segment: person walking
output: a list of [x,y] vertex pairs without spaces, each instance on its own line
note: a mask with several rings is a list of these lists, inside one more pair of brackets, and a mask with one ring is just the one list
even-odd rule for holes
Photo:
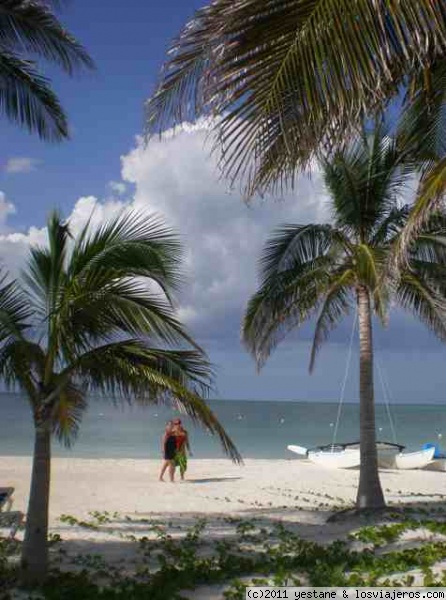
[[188,432],[184,428],[180,419],[173,419],[173,430],[176,442],[176,451],[174,461],[174,465],[179,467],[181,481],[184,477],[187,470],[187,454],[192,455],[190,447]]
[[177,449],[176,437],[172,421],[168,421],[162,439],[162,445],[163,463],[159,477],[159,481],[164,481],[164,475],[167,469],[168,470],[170,482],[174,482],[175,465],[174,461]]

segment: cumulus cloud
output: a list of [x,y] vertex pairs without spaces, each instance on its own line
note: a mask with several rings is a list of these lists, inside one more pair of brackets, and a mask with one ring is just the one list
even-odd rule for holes
[[41,162],[37,159],[26,157],[13,157],[8,159],[4,167],[5,171],[10,174],[28,173],[36,169],[37,165]]
[[160,213],[181,233],[186,250],[186,264],[189,280],[182,297],[181,316],[201,335],[224,335],[224,328],[232,324],[237,332],[242,313],[250,294],[255,290],[257,263],[263,245],[273,228],[281,223],[319,221],[327,220],[327,205],[319,173],[315,173],[312,179],[301,177],[297,193],[288,195],[282,200],[255,201],[251,206],[245,205],[238,193],[229,193],[227,185],[219,176],[215,159],[209,155],[205,145],[207,129],[203,124],[182,131],[176,136],[163,141],[153,140],[146,148],[139,138],[135,148],[122,159],[122,179],[135,185],[134,205],[136,209],[145,208]]
[[[323,377],[310,379],[306,373],[312,326],[306,325],[297,337],[305,343],[297,345],[295,333],[269,363],[262,378],[255,379],[253,362],[241,348],[239,341],[240,322],[249,297],[255,291],[258,260],[265,242],[275,227],[284,223],[322,222],[329,219],[327,199],[319,173],[315,170],[311,180],[303,176],[299,181],[295,193],[290,193],[280,201],[269,199],[246,206],[237,192],[230,193],[224,180],[219,177],[215,159],[209,156],[205,143],[208,128],[203,124],[189,126],[176,136],[170,136],[164,141],[153,140],[147,148],[138,138],[133,149],[121,158],[122,164],[121,182],[110,182],[109,187],[114,193],[113,197],[86,196],[78,199],[69,216],[72,231],[75,236],[90,218],[92,226],[98,226],[125,209],[157,213],[181,235],[185,251],[186,284],[179,299],[179,317],[188,325],[219,367],[219,391],[226,397],[246,397],[271,398],[279,393],[288,398],[296,397],[296,381],[299,381],[300,396],[332,399],[341,386],[340,378],[345,369],[346,343],[349,338],[351,324],[345,321],[334,334],[329,345],[323,352]],[[381,352],[386,349],[385,362],[389,364],[393,352],[398,357],[402,347],[406,358],[408,348],[423,349],[423,358],[429,354],[429,374],[443,358],[442,347],[419,325],[415,325],[412,319],[397,312],[392,318],[389,332],[377,332],[375,341]],[[0,258],[15,275],[22,266],[30,246],[47,244],[47,229],[32,227],[25,233],[10,232],[7,221],[15,207],[0,191]],[[395,361],[395,381],[391,382],[396,398],[399,378],[406,368]],[[422,378],[416,369],[417,381],[432,382],[431,389],[437,388],[440,375]],[[408,399],[405,386],[403,398]]]
[[[256,289],[258,260],[265,242],[274,228],[283,223],[323,222],[329,218],[328,205],[320,175],[316,170],[311,178],[301,177],[294,193],[287,194],[281,201],[272,199],[254,201],[250,207],[244,204],[239,194],[229,191],[226,183],[219,176],[215,158],[210,157],[206,145],[207,125],[202,123],[196,126],[188,126],[182,132],[163,141],[154,140],[147,146],[138,138],[133,149],[122,157],[122,183],[111,182],[117,192],[126,190],[131,185],[134,190],[133,197],[126,200],[122,198],[100,199],[92,195],[79,198],[69,216],[72,232],[77,234],[90,217],[93,227],[127,209],[157,213],[181,235],[185,251],[185,268],[187,280],[179,300],[179,316],[201,340],[219,340],[224,344],[227,339],[238,340],[241,319],[249,297]],[[4,262],[16,272],[31,244],[45,244],[46,238],[45,229],[30,228],[27,233],[9,233],[4,229],[7,217],[13,210],[13,206],[0,196],[0,236],[0,255],[4,257]],[[308,339],[311,328],[305,328],[303,335]],[[342,328],[339,334],[344,340],[347,332]]]
[[8,201],[4,192],[0,191],[0,232],[4,231],[6,227],[6,224],[8,217],[16,212],[14,204]]
[[[315,173],[312,179],[302,178],[295,194],[290,194],[282,200],[257,201],[247,207],[237,193],[230,193],[225,182],[219,176],[215,159],[209,156],[205,143],[207,127],[203,124],[186,127],[182,132],[163,141],[154,140],[146,148],[141,139],[137,139],[134,149],[122,158],[122,183],[110,182],[109,186],[119,194],[124,193],[130,183],[135,190],[132,200],[110,199],[101,201],[93,196],[86,196],[77,201],[69,218],[73,234],[77,233],[91,216],[92,225],[98,225],[126,208],[157,213],[181,235],[185,250],[185,267],[187,280],[180,298],[180,317],[202,337],[224,336],[228,328],[237,336],[241,316],[250,294],[255,290],[257,263],[262,246],[273,228],[280,223],[319,221],[327,219],[326,203],[319,174]],[[0,252],[15,271],[18,267],[30,244],[45,243],[45,229],[30,228],[26,234],[9,234],[0,237]]]
[[113,192],[119,195],[123,195],[126,191],[127,190],[127,186],[122,182],[110,181],[108,185],[109,185],[109,187],[112,191]]

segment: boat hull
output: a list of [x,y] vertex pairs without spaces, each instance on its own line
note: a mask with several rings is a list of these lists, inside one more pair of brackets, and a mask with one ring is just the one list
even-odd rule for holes
[[345,469],[358,467],[360,463],[360,454],[359,450],[349,450],[333,451],[309,451],[307,455],[308,460],[322,467],[333,469]]
[[446,472],[446,458],[441,458],[435,459],[435,458],[425,466],[424,469],[429,470],[444,472]]
[[379,452],[378,459],[380,468],[387,468],[403,470],[412,470],[425,468],[432,461],[435,450],[434,448],[428,448],[413,452]]

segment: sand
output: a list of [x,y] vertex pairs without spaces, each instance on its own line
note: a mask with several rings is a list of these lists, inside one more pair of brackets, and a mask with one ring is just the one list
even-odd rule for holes
[[[308,525],[325,522],[328,512],[354,504],[359,474],[358,470],[329,470],[301,460],[246,460],[242,467],[227,460],[190,459],[186,482],[158,482],[160,462],[155,460],[54,458],[52,464],[50,522],[51,532],[60,533],[65,540],[75,533],[72,529],[61,523],[60,516],[65,513],[86,520],[92,511],[118,512],[122,515],[155,516],[160,519],[199,516],[233,516],[253,517],[260,516],[282,519],[300,524],[306,535]],[[381,471],[381,482],[389,504],[426,503],[432,506],[442,505],[446,496],[446,473],[427,471],[389,471]],[[27,457],[0,457],[0,485],[15,487],[13,509],[26,512],[30,481],[31,459]],[[331,538],[329,527],[325,527],[322,535],[318,528],[310,528],[315,539]],[[90,532],[75,532],[79,536]]]
[[[244,466],[236,466],[228,460],[190,459],[186,482],[158,482],[160,462],[154,460],[53,458],[52,473],[50,515],[50,531],[61,536],[68,552],[99,553],[111,561],[133,560],[135,552],[129,543],[113,543],[129,534],[144,535],[144,518],[188,526],[194,522],[194,517],[206,517],[211,524],[212,535],[224,537],[224,517],[262,518],[270,521],[281,520],[305,538],[324,543],[343,537],[352,529],[344,523],[326,524],[327,517],[335,510],[354,505],[359,472],[355,470],[329,470],[301,460],[246,460]],[[444,506],[446,495],[446,473],[427,471],[381,471],[381,480],[387,501],[392,504],[426,505],[432,507]],[[27,457],[0,457],[0,486],[13,486],[15,490],[13,509],[26,511],[30,480],[31,459]],[[110,524],[98,532],[61,522],[60,515],[71,515],[80,519],[91,520],[91,511],[105,511],[117,513]]]
[[[155,460],[52,458],[50,524],[56,528],[60,514],[70,514],[84,518],[93,510],[117,511],[123,513],[202,513],[206,514],[221,513],[227,514],[253,512],[258,509],[265,511],[300,506],[304,508],[316,507],[322,502],[333,506],[354,501],[359,475],[358,470],[329,470],[301,460],[246,460],[243,466],[236,466],[228,460],[190,459],[186,482],[158,482],[160,462]],[[446,494],[446,473],[427,471],[390,471],[381,471],[381,481],[387,500],[391,502],[440,501]],[[0,486],[15,486],[14,509],[26,511],[30,480],[31,459],[27,457],[0,457]]]

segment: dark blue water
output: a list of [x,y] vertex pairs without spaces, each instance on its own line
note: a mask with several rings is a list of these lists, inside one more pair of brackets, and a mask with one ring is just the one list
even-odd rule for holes
[[[273,401],[269,402],[221,400],[208,402],[245,458],[283,458],[292,456],[286,449],[287,444],[298,444],[308,447],[331,442],[339,404],[319,402],[305,402]],[[55,442],[53,453],[57,456],[132,458],[158,458],[160,453],[160,439],[166,421],[177,413],[163,406],[117,408],[105,400],[92,399],[88,410],[85,414],[78,439],[73,448],[69,451]],[[444,433],[446,443],[446,405],[393,405],[391,411],[396,425],[397,441],[409,448],[416,448],[426,442],[437,442]],[[25,400],[18,395],[0,394],[0,455],[28,455],[32,453],[33,436],[30,410]],[[187,417],[182,417],[190,436],[194,456],[198,458],[211,458],[223,456],[218,440],[190,422]],[[359,434],[358,405],[346,403],[343,407],[336,441],[357,441]],[[377,405],[376,417],[379,440],[394,441],[385,405]]]

